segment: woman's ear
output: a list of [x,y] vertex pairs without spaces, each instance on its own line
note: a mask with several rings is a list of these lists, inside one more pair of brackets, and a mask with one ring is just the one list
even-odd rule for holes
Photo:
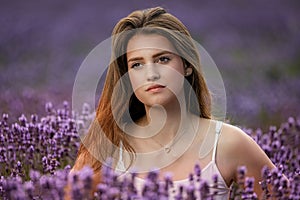
[[184,76],[186,76],[186,77],[191,75],[193,71],[192,67],[186,67],[185,70]]
[[185,60],[183,60],[184,66],[184,76],[188,76],[192,74],[193,70],[189,62]]

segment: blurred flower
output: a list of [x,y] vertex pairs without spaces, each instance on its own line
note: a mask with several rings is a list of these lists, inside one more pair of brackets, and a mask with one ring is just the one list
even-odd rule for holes
[[[108,160],[103,166],[102,171],[103,182],[98,185],[96,191],[92,195],[93,170],[86,166],[79,172],[68,174],[74,161],[79,144],[78,123],[83,121],[79,114],[73,118],[69,109],[69,104],[65,101],[62,109],[55,109],[51,103],[46,106],[49,112],[43,118],[33,114],[30,121],[22,114],[17,123],[9,123],[8,114],[3,114],[0,126],[0,173],[0,194],[3,199],[63,199],[67,183],[71,184],[71,199],[167,199],[172,195],[176,199],[195,199],[199,197],[203,199],[213,199],[217,195],[218,179],[217,174],[211,177],[212,186],[205,180],[201,179],[201,169],[199,164],[194,165],[194,172],[189,175],[189,184],[175,187],[173,182],[171,173],[164,174],[164,181],[159,180],[159,170],[152,170],[146,177],[142,192],[138,193],[135,183],[137,175],[136,171],[131,171],[130,176],[120,179],[118,174],[112,168],[112,160]],[[263,132],[261,128],[254,131],[247,129],[247,133],[254,139],[274,162],[277,168],[270,170],[265,166],[262,170],[262,179],[260,185],[263,191],[263,198],[288,199],[299,199],[300,176],[299,119],[289,118],[287,122],[282,123],[281,127],[270,126],[269,131]],[[258,199],[254,191],[254,179],[246,176],[247,168],[241,165],[237,170],[237,183],[232,185],[231,199]],[[270,184],[272,189],[268,191]]]

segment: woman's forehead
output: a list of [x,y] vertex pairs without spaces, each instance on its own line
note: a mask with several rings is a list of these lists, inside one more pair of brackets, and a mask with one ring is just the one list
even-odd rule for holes
[[177,54],[177,52],[174,46],[166,37],[156,34],[137,34],[130,39],[127,46],[127,53],[130,52],[135,52],[139,50],[148,49],[156,49],[162,51],[166,51]]

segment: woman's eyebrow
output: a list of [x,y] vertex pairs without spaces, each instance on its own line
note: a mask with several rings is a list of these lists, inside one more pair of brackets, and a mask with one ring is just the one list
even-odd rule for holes
[[169,51],[162,51],[158,53],[153,55],[152,58],[155,58],[160,56],[164,54],[175,54]]
[[[169,51],[162,51],[160,52],[159,52],[153,55],[152,58],[155,58],[160,56],[164,54],[175,54]],[[135,57],[128,59],[127,63],[128,61],[128,63],[131,62],[139,60],[142,60],[144,58],[142,57]]]
[[134,57],[127,60],[128,63],[131,62],[139,60],[142,60],[144,58],[142,57]]

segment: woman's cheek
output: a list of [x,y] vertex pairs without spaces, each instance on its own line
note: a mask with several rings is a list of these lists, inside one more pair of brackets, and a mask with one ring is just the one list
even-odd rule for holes
[[129,70],[129,76],[132,87],[134,92],[138,89],[142,87],[144,83],[143,82],[143,78],[141,74],[135,71],[131,71],[131,73]]
[[162,74],[166,83],[168,88],[176,95],[180,94],[180,93],[182,90],[184,81],[184,77],[182,73],[177,70],[171,67],[167,67],[163,68]]

